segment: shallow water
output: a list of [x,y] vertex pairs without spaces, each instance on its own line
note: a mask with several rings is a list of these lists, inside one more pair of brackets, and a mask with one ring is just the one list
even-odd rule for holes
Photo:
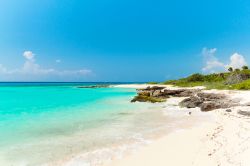
[[80,89],[70,85],[42,86],[27,85],[23,86],[5,86],[0,86],[0,160],[8,165],[40,165],[48,163],[58,162],[62,159],[79,153],[86,152],[100,148],[106,147],[110,144],[115,144],[122,140],[129,140],[128,136],[136,135],[138,131],[142,130],[147,127],[134,124],[145,120],[147,113],[139,117],[140,110],[144,110],[145,105],[139,104],[132,104],[129,102],[135,94],[135,89],[104,88],[90,89]]
[[183,111],[181,117],[173,111],[173,115],[179,116],[166,115],[162,109],[162,104],[136,103],[130,103],[130,101],[136,93],[135,89],[115,88],[80,89],[73,85],[58,84],[54,85],[43,85],[8,86],[4,85],[0,87],[0,165],[30,166],[51,165],[67,165],[71,166],[80,165],[96,165],[115,157],[122,157],[125,153],[130,152],[143,145],[149,143],[150,138],[169,131],[183,121]]

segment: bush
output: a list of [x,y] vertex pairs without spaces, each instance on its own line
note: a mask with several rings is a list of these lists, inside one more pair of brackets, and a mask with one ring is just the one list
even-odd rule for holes
[[248,66],[243,66],[242,69],[244,70],[248,70]]
[[204,77],[204,81],[209,82],[213,82],[224,81],[227,76],[226,74],[222,73],[218,74],[213,74],[202,76]]
[[240,69],[236,68],[238,69],[235,69],[235,72],[238,73],[240,72]]
[[201,74],[197,73],[195,74],[194,74],[188,77],[187,80],[189,82],[200,82],[204,81],[204,76]]
[[243,90],[249,90],[250,88],[250,80],[246,80],[242,82],[237,84],[232,85],[232,89]]

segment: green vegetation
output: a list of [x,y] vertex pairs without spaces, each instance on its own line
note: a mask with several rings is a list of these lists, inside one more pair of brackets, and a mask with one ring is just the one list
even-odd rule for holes
[[246,80],[240,83],[232,85],[231,89],[246,90],[250,90],[250,79]]
[[247,66],[242,66],[242,70],[238,69],[233,69],[231,66],[228,70],[229,72],[220,73],[216,73],[205,75],[197,73],[196,73],[188,77],[177,80],[171,80],[161,83],[164,84],[169,84],[182,87],[204,86],[208,89],[229,89],[246,90],[250,90],[250,71]]
[[248,66],[243,66],[242,69],[244,70],[248,70]]

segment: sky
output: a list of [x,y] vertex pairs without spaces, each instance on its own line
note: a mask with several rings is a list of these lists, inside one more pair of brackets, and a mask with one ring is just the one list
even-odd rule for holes
[[250,60],[250,0],[244,0],[156,0],[152,1],[144,0],[18,0],[0,0],[0,81],[124,81],[129,82],[162,81],[187,76],[193,73],[208,73],[222,71],[229,67],[239,68],[243,65],[247,65]]

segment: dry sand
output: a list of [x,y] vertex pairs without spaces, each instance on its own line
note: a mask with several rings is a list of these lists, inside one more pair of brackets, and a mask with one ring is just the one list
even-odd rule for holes
[[[104,165],[107,166],[185,166],[250,166],[250,116],[238,114],[239,110],[244,111],[250,111],[250,106],[243,106],[250,104],[250,91],[233,91],[205,90],[206,92],[221,93],[228,94],[232,99],[241,101],[242,106],[231,108],[231,112],[228,112],[224,109],[220,109],[210,112],[216,118],[214,120],[206,122],[202,122],[196,127],[174,132],[153,142],[153,143],[141,149],[134,154],[131,154],[120,159],[115,159]],[[133,88],[144,88],[149,86],[145,84],[143,85],[121,85],[116,87]],[[174,87],[168,87],[169,88],[176,88]]]

